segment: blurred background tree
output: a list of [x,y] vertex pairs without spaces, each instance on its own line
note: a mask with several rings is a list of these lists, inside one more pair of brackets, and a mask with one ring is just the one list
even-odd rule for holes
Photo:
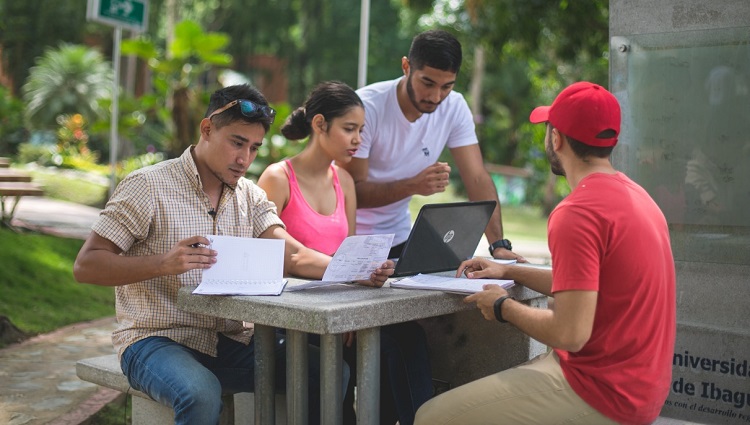
[[[282,123],[291,109],[301,103],[314,85],[323,80],[337,79],[356,86],[359,42],[359,6],[350,0],[325,0],[317,2],[293,0],[150,0],[147,39],[152,44],[154,56],[123,57],[121,134],[130,141],[126,157],[155,151],[180,152],[173,142],[194,143],[194,136],[182,132],[174,111],[191,110],[193,119],[198,119],[207,102],[207,96],[223,82],[248,81],[260,88],[279,112],[276,123]],[[443,28],[457,35],[464,47],[464,62],[455,89],[465,95],[475,114],[479,141],[487,162],[532,170],[527,183],[527,201],[548,210],[566,193],[565,185],[549,173],[542,144],[544,128],[528,124],[528,114],[535,105],[548,104],[562,87],[576,80],[588,80],[607,86],[608,64],[608,0],[577,2],[569,0],[391,0],[371,2],[367,82],[400,77],[400,58],[407,54],[412,36],[428,28]],[[0,0],[0,84],[19,88],[28,76],[28,67],[48,47],[63,41],[86,44],[111,58],[111,28],[85,21],[85,0],[43,3],[39,0]],[[169,58],[183,21],[193,21],[193,40],[214,33],[226,34],[227,43],[215,49],[217,54],[232,58],[231,63],[213,63],[194,50],[182,58]],[[298,151],[305,143],[289,143],[274,130],[251,172],[255,173],[266,164]],[[92,150],[96,145],[105,121],[90,124]],[[167,72],[155,65],[154,58],[163,65],[175,59],[183,66]],[[178,99],[179,87],[185,88],[185,96]],[[141,37],[126,32],[127,37],[141,41]],[[202,48],[202,43],[190,45],[192,49]],[[233,74],[221,74],[222,69],[232,70]],[[190,106],[180,109],[180,101]]]
[[97,51],[82,45],[75,45],[64,43],[58,47],[46,49],[43,55],[36,59],[36,64],[30,70],[26,82],[22,88],[25,105],[25,116],[32,128],[42,130],[56,129],[59,124],[57,117],[64,114],[79,114],[89,121],[104,117],[107,112],[100,107],[98,101],[112,97],[113,79],[112,65]]

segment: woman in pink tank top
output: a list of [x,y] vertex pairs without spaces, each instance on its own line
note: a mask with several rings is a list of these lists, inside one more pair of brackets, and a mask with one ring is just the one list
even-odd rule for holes
[[311,93],[304,106],[296,109],[281,128],[281,132],[287,139],[297,140],[309,137],[307,145],[303,151],[289,159],[268,166],[259,179],[258,185],[266,191],[269,199],[275,203],[280,217],[287,227],[287,232],[304,245],[329,255],[333,254],[345,238],[355,233],[356,194],[353,180],[347,171],[335,165],[334,161],[345,163],[350,161],[361,141],[360,136],[365,118],[363,105],[357,94],[343,82],[325,82],[316,87]]
[[[274,202],[289,234],[308,247],[332,256],[346,236],[355,234],[356,198],[354,180],[348,172],[333,163],[349,163],[361,142],[360,135],[364,125],[365,117],[363,104],[358,95],[343,82],[327,82],[319,85],[310,94],[303,107],[296,109],[281,128],[282,135],[294,141],[310,136],[307,145],[301,153],[289,159],[269,166],[260,177],[258,185],[266,191],[269,199]],[[432,388],[424,332],[415,322],[381,328],[381,368],[389,377],[390,384],[384,392],[383,400],[394,410],[396,405],[413,405],[413,385]],[[344,412],[345,424],[355,421],[353,379],[345,393]],[[353,333],[344,336],[344,357],[350,367],[356,364]],[[427,369],[425,373],[408,373],[416,369]],[[386,260],[386,268],[393,268],[393,261]],[[412,379],[415,375],[421,379]]]

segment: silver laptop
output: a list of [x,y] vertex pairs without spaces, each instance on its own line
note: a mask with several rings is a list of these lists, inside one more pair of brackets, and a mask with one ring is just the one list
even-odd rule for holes
[[401,256],[397,261],[393,276],[395,277],[452,270],[456,270],[462,261],[472,258],[496,205],[496,200],[433,204],[424,205],[418,215],[403,249]]

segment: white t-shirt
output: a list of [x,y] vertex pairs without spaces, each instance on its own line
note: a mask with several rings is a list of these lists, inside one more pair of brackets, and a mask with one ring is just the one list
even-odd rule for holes
[[[433,113],[424,114],[413,123],[407,120],[399,107],[397,99],[397,86],[400,79],[375,83],[357,90],[365,106],[365,125],[362,135],[362,143],[354,157],[367,158],[369,163],[368,181],[377,183],[390,182],[412,177],[436,162],[445,147],[455,148],[478,143],[472,114],[462,94],[452,91]],[[411,196],[394,203],[376,208],[361,208],[357,210],[357,234],[374,234],[395,233],[394,246],[407,240],[411,226],[411,219],[408,207]]]

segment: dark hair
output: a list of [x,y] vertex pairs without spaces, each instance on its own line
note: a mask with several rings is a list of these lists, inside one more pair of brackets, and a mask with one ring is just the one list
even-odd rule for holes
[[[246,84],[240,84],[226,87],[216,91],[211,95],[208,108],[204,117],[208,117],[211,113],[232,101],[240,99],[249,100],[259,105],[268,106],[268,102],[262,94],[257,89]],[[214,116],[211,121],[218,129],[239,120],[249,123],[261,123],[267,133],[273,120],[262,116],[256,117],[250,117],[243,115],[239,107],[232,107],[221,113]]]
[[[569,143],[571,149],[578,158],[583,159],[591,157],[604,158],[609,158],[615,146],[603,147],[592,146],[579,141],[565,134],[565,136]],[[548,122],[549,130],[551,132],[555,128],[552,124]]]
[[462,62],[462,50],[460,42],[451,34],[443,30],[431,30],[418,34],[413,40],[409,52],[408,57],[411,67],[417,70],[423,69],[426,66],[440,70],[458,73]]
[[309,95],[303,106],[293,111],[281,128],[281,132],[287,139],[294,140],[303,139],[311,134],[311,121],[315,115],[322,114],[327,122],[344,115],[353,107],[364,107],[363,103],[354,90],[343,82],[335,81],[322,82],[315,87]]

